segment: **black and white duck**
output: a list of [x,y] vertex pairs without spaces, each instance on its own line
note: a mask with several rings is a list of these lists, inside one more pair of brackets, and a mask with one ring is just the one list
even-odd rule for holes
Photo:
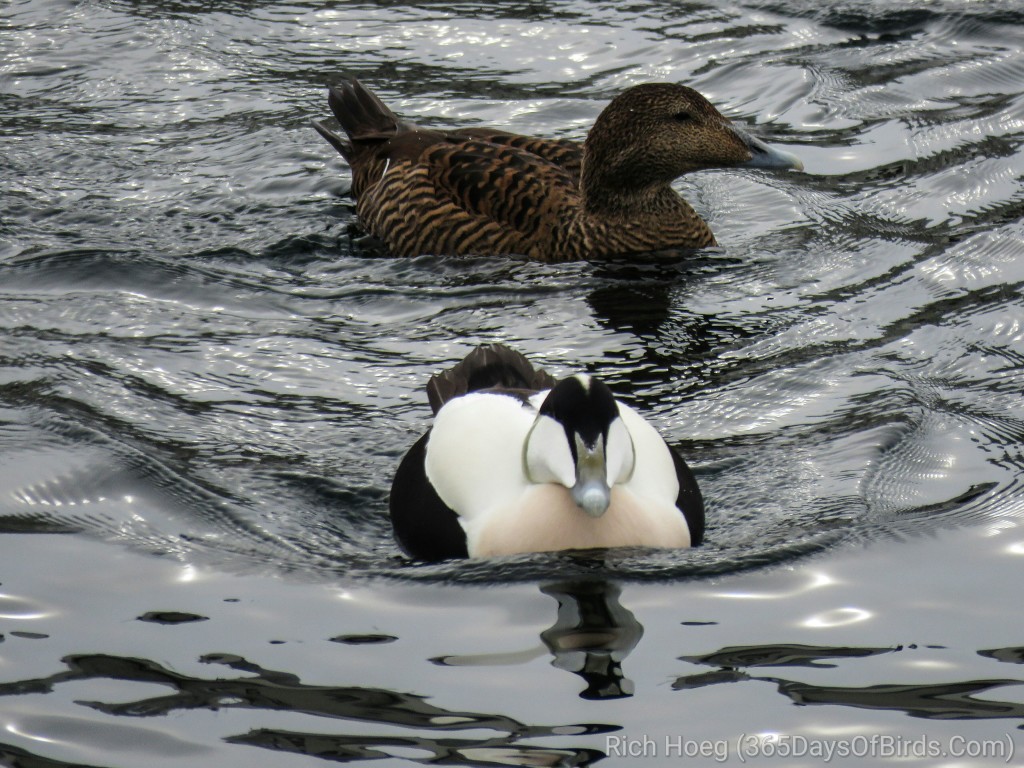
[[427,562],[462,557],[485,557],[532,552],[629,546],[679,548],[701,544],[704,532],[704,509],[701,493],[686,462],[634,408],[616,400],[607,385],[598,378],[581,373],[558,380],[532,366],[522,354],[500,344],[475,348],[461,363],[429,380],[428,395],[435,415],[432,427],[404,456],[392,484],[389,509],[396,539],[406,554]]

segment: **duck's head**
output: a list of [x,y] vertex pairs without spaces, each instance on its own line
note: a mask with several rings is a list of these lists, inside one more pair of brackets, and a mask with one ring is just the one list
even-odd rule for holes
[[557,483],[569,489],[575,503],[590,516],[599,517],[607,510],[611,499],[611,488],[616,484],[628,481],[633,472],[635,457],[632,439],[619,414],[618,406],[609,388],[600,380],[581,374],[560,380],[546,396],[526,440],[524,451],[524,467],[527,478],[533,483]]
[[585,143],[583,176],[585,186],[595,183],[637,189],[654,185],[664,185],[688,172],[715,167],[752,167],[802,170],[803,164],[794,155],[771,147],[736,127],[697,91],[682,85],[666,83],[636,85],[618,95],[599,115]]

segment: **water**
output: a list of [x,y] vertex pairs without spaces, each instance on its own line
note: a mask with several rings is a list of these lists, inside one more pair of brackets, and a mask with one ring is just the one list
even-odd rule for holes
[[[15,766],[286,766],[340,762],[550,765],[668,765],[701,748],[695,762],[822,763],[874,765],[897,753],[917,765],[999,765],[1024,753],[1024,636],[1012,596],[1023,553],[1024,287],[1024,13],[1016,3],[692,3],[280,4],[25,1],[0,8],[0,744],[0,763]],[[428,124],[494,124],[527,133],[580,138],[610,96],[640,81],[673,80],[696,87],[731,117],[805,160],[806,173],[699,173],[678,185],[711,224],[722,247],[676,263],[537,265],[514,259],[376,259],[350,243],[346,168],[308,124],[326,113],[324,81],[353,72],[403,115]],[[708,504],[708,545],[690,552],[547,555],[420,567],[399,557],[386,522],[386,495],[397,460],[428,424],[425,380],[481,342],[510,343],[557,375],[585,368],[644,411],[693,464]]]

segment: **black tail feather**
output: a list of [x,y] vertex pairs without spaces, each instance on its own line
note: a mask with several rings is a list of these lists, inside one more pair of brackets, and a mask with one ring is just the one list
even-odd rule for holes
[[343,156],[347,162],[351,160],[352,151],[352,146],[334,130],[323,122],[313,119],[312,124],[315,130]]
[[392,137],[399,129],[402,121],[372,92],[363,86],[355,77],[329,87],[328,104],[339,123],[352,142],[367,140],[377,140]]
[[470,392],[487,389],[528,390],[542,390],[554,386],[556,380],[544,371],[536,368],[519,352],[500,344],[492,344],[478,347],[468,354],[464,360],[450,369],[431,378],[427,386],[428,398],[435,415],[445,403],[454,398]]
[[334,85],[328,85],[328,104],[347,139],[325,122],[313,120],[313,127],[351,164],[361,142],[376,142],[392,138],[404,125],[394,113],[373,93],[353,77]]

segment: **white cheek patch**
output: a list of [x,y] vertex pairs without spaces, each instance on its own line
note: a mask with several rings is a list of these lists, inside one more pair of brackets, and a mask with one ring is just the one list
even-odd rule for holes
[[631,479],[635,465],[635,453],[632,437],[621,418],[616,418],[609,427],[606,448],[606,458],[607,480],[609,487],[627,482]]
[[525,474],[531,483],[558,483],[568,488],[574,487],[575,481],[575,467],[564,429],[561,423],[548,416],[539,416],[535,421],[526,440],[524,451],[524,460]]

